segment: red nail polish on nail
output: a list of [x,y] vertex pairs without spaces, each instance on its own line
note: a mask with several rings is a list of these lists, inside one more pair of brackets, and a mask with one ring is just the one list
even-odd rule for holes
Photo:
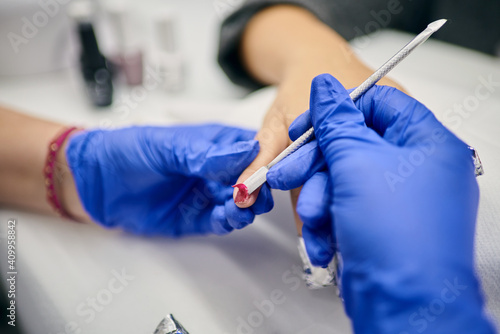
[[235,203],[242,203],[246,201],[249,197],[248,190],[247,186],[242,183],[232,186],[232,187],[235,188],[239,189],[238,190],[237,195],[236,193]]

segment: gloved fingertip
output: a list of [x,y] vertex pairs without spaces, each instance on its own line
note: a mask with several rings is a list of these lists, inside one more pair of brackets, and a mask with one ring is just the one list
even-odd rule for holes
[[286,179],[282,177],[281,167],[280,169],[278,166],[274,166],[276,167],[271,168],[267,174],[266,177],[267,182],[269,185],[271,189],[287,190],[291,190],[290,189],[286,189],[285,180]]
[[212,212],[210,217],[211,225],[211,232],[217,235],[225,235],[231,232],[233,228],[229,223],[226,217],[225,208],[223,205],[219,205],[215,207]]
[[332,259],[335,253],[335,245],[327,240],[329,236],[322,230],[310,229],[304,226],[302,231],[307,253],[312,265],[318,267],[324,267],[328,266]]
[[335,93],[345,91],[345,89],[341,83],[334,77],[331,74],[326,73],[316,76],[312,81],[311,89],[318,92]]
[[255,216],[251,209],[244,209],[237,207],[235,203],[230,199],[225,202],[225,210],[228,222],[231,227],[235,229],[241,229],[247,226],[253,222]]
[[[311,120],[315,131],[315,135],[319,142],[324,144],[334,139],[337,135],[331,133],[341,125],[347,125],[347,129],[359,126],[366,127],[363,113],[357,108],[346,90],[339,81],[329,74],[322,74],[313,79],[310,98]],[[346,135],[340,134],[340,138]]]
[[268,184],[265,183],[261,188],[258,196],[257,199],[251,208],[254,214],[257,215],[263,214],[268,212],[272,210],[274,206],[274,202],[271,191]]
[[271,189],[276,189],[286,191],[300,187],[304,183],[308,176],[308,172],[303,170],[297,170],[295,167],[297,166],[292,163],[286,162],[282,162],[270,169],[266,176],[266,178],[268,185]]
[[329,111],[333,106],[335,109],[342,100],[349,99],[354,109],[355,107],[346,90],[338,80],[329,74],[323,74],[314,78],[311,87],[310,103],[311,113],[311,121],[313,126],[319,110]]
[[327,268],[329,264],[333,258],[333,254],[331,255],[325,252],[324,253],[318,254],[317,253],[315,258],[314,256],[311,260],[311,264],[316,267]]
[[312,126],[310,112],[310,110],[307,110],[307,111],[297,117],[292,123],[289,128],[289,136],[292,141],[294,141],[297,139]]
[[289,190],[297,188],[301,186],[317,171],[324,167],[326,163],[323,158],[317,143],[317,139],[307,143],[301,147],[295,152],[281,161],[270,169],[266,176],[268,184],[272,189]]

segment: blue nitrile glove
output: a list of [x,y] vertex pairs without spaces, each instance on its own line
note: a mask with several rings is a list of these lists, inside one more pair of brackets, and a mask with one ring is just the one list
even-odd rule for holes
[[85,131],[71,137],[66,150],[67,159],[83,206],[93,219],[108,228],[117,227],[136,234],[151,235],[161,235],[173,237],[213,233],[221,235],[250,224],[256,215],[272,210],[273,202],[269,188],[264,187],[256,204],[249,209],[240,209],[233,203],[231,186],[259,152],[258,142],[253,139],[256,132],[217,125],[160,127],[133,127],[109,131],[101,130]]
[[[354,104],[341,84],[330,75],[321,75],[314,79],[311,92],[310,113],[303,114],[292,126],[290,131],[293,136],[314,125],[317,141],[329,169],[308,176],[304,165],[321,166],[321,156],[314,150],[315,141],[284,160],[267,174],[270,186],[285,189],[288,183],[295,187],[309,177],[300,194],[297,210],[304,222],[306,243],[312,242],[315,248],[309,255],[325,255],[316,259],[316,263],[326,264],[329,259],[326,255],[336,246],[342,257],[341,288],[347,314],[352,320],[355,333],[495,333],[483,312],[484,303],[474,271],[473,250],[475,226],[479,195],[470,151],[467,146],[438,122],[434,116],[424,105],[393,88],[379,86],[371,89]],[[301,157],[302,167],[292,158],[296,153]]]

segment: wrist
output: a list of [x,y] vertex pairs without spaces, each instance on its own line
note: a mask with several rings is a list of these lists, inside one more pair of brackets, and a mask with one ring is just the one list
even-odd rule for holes
[[249,72],[255,78],[265,84],[280,84],[289,77],[291,72],[296,73],[297,68],[303,73],[307,72],[310,78],[322,73],[334,73],[336,68],[342,69],[351,63],[359,62],[350,49],[348,43],[332,29],[320,21],[316,16],[306,9],[292,5],[282,4],[268,7],[252,17],[247,26],[242,37],[241,46],[242,61]]
[[[344,39],[337,33],[307,10],[298,6],[282,4],[271,6],[254,15],[247,25],[242,37],[240,50],[243,63],[250,74],[256,79],[265,84],[276,84],[281,85],[292,78],[299,77],[305,78],[309,91],[312,78],[323,73],[329,73],[336,77],[347,88],[356,87],[364,81],[373,71],[361,62]],[[380,84],[398,86],[388,79],[381,80]]]
[[71,133],[66,139],[58,151],[56,158],[56,165],[54,177],[56,192],[62,207],[71,217],[80,222],[90,222],[91,220],[89,216],[86,212],[80,200],[74,179],[66,158],[66,150],[71,137],[75,135],[78,131],[78,130]]

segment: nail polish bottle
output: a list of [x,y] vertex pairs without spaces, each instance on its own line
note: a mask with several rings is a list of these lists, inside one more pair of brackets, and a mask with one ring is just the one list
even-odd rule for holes
[[161,78],[164,90],[170,93],[177,93],[183,90],[185,86],[185,64],[184,59],[176,44],[175,31],[175,16],[171,13],[162,13],[156,20],[154,24],[155,32],[155,38],[157,42],[157,49],[153,56],[154,65],[157,69]]
[[113,30],[116,43],[117,51],[116,55],[112,58],[114,63],[118,66],[118,68],[124,75],[126,83],[131,86],[141,85],[143,81],[143,53],[137,42],[134,41],[132,32],[133,26],[131,18],[131,14],[122,3],[117,3],[113,5],[108,5],[107,12]]
[[107,59],[100,52],[92,21],[94,10],[93,3],[86,1],[78,1],[73,3],[69,10],[70,16],[74,18],[76,22],[78,35],[80,44],[80,68],[85,83],[87,94],[93,105],[99,107],[104,107],[112,104],[113,94],[112,74],[109,67]]

